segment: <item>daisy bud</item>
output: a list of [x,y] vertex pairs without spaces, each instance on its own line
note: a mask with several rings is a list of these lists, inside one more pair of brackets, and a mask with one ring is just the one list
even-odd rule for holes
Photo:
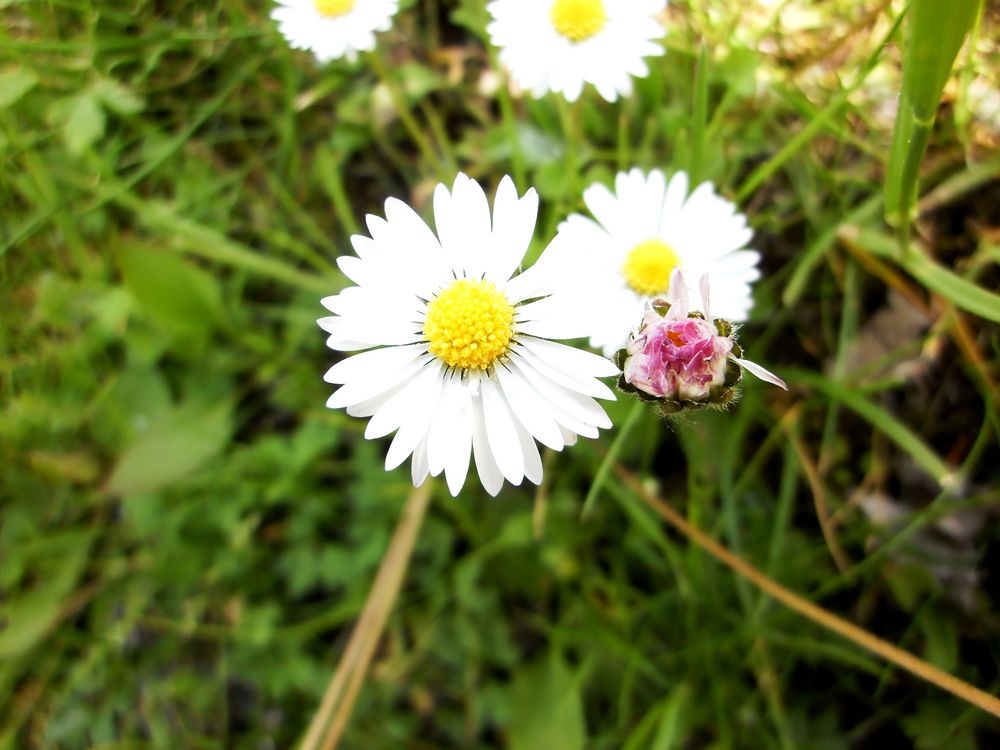
[[668,298],[652,301],[639,327],[630,337],[625,347],[616,354],[615,360],[622,372],[618,386],[624,391],[633,393],[643,400],[654,401],[665,415],[708,406],[723,407],[735,399],[744,368],[767,382],[786,388],[782,380],[758,365],[740,358],[742,351],[734,339],[734,329],[729,321],[711,318],[709,311],[707,274],[700,279],[704,313],[688,311],[686,288],[679,269],[672,274]]

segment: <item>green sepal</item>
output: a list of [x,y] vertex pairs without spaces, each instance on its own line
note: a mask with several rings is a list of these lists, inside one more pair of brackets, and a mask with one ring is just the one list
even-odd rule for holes
[[624,371],[624,364],[628,357],[627,349],[623,348],[618,350],[617,350],[613,356],[613,362],[620,371]]
[[728,360],[723,384],[717,387],[733,388],[741,382],[743,377],[743,370],[737,363],[731,360]]
[[658,313],[663,318],[671,308],[671,304],[664,300],[658,299],[650,303],[653,310]]
[[625,380],[623,373],[619,378],[617,385],[618,389],[623,392],[634,396],[645,402],[656,402],[660,400],[659,398],[637,388],[633,385]]
[[733,324],[728,320],[717,318],[714,322],[718,334],[723,337],[731,337],[734,330]]

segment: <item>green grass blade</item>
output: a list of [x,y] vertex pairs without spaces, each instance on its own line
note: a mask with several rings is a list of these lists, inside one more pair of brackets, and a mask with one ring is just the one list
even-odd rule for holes
[[838,93],[825,108],[821,111],[773,156],[754,170],[739,188],[736,195],[736,201],[742,204],[765,181],[817,136],[846,105],[851,94],[862,85],[881,58],[882,52],[895,35],[902,19],[901,15],[895,18],[891,27],[874,52],[869,57],[853,82]]
[[646,409],[641,401],[636,401],[598,468],[584,501],[581,513],[581,519],[587,519],[592,511],[598,495],[608,479],[610,468],[616,460],[622,446]]
[[922,438],[905,425],[883,409],[867,399],[855,388],[848,384],[831,380],[815,373],[798,370],[784,373],[789,384],[805,385],[819,390],[826,396],[844,405],[859,415],[883,433],[906,453],[945,489],[955,484],[955,471],[945,463]]
[[133,212],[138,222],[150,230],[170,237],[181,244],[192,254],[252,273],[278,280],[300,289],[321,294],[335,293],[343,283],[336,279],[304,272],[280,259],[255,251],[229,238],[216,230],[175,214],[163,203],[145,201],[128,192],[119,192],[110,187],[111,201]]
[[890,237],[873,230],[864,230],[854,226],[843,227],[839,236],[859,248],[877,256],[895,258],[902,267],[928,289],[944,297],[961,309],[990,321],[1000,323],[1000,295],[986,289],[959,276],[928,257],[916,247],[911,246],[909,251],[900,258],[895,257],[896,245]]
[[[782,300],[785,305],[790,307],[797,304],[809,281],[815,268],[835,242],[842,224],[838,223],[824,231],[801,252],[795,267],[782,295]],[[881,196],[874,194],[847,215],[845,223],[853,223],[875,218],[881,205]]]
[[688,169],[691,185],[697,185],[703,179],[702,170],[707,119],[708,95],[708,65],[707,48],[703,44],[695,70],[694,91],[691,127],[691,148]]
[[974,23],[979,11],[979,0],[954,0],[944,3],[939,0],[913,0],[909,10],[910,17],[904,52],[902,85],[885,186],[885,214],[887,222],[901,228],[901,237],[906,236],[916,195],[919,170],[942,91],[964,39]]
[[683,739],[682,728],[682,718],[688,696],[688,691],[685,685],[681,684],[664,703],[663,711],[657,732],[650,750],[671,750],[679,745],[679,741]]

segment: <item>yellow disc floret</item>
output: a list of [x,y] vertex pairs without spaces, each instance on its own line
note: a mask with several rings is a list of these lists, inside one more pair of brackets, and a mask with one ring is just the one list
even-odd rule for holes
[[331,17],[335,17],[343,15],[352,10],[355,4],[355,0],[314,0],[315,8],[322,16]]
[[593,36],[603,28],[607,18],[602,0],[555,0],[550,9],[550,18],[554,28],[558,32],[572,41],[578,42]]
[[671,274],[674,268],[679,265],[679,258],[673,249],[660,239],[650,239],[635,246],[629,253],[622,268],[622,272],[629,286],[638,293],[644,295],[653,295],[668,292]]
[[449,366],[464,369],[486,369],[507,351],[513,334],[514,308],[503,294],[490,281],[459,279],[448,285],[429,303],[423,328],[431,352]]

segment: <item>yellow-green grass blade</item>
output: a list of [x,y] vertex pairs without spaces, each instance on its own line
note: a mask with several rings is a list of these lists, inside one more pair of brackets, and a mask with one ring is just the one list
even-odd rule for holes
[[935,0],[913,0],[910,7],[903,62],[903,79],[884,191],[886,221],[901,229],[901,237],[906,236],[916,196],[920,164],[924,155],[940,97],[964,38],[975,22],[980,6],[979,0],[955,0],[945,3]]

